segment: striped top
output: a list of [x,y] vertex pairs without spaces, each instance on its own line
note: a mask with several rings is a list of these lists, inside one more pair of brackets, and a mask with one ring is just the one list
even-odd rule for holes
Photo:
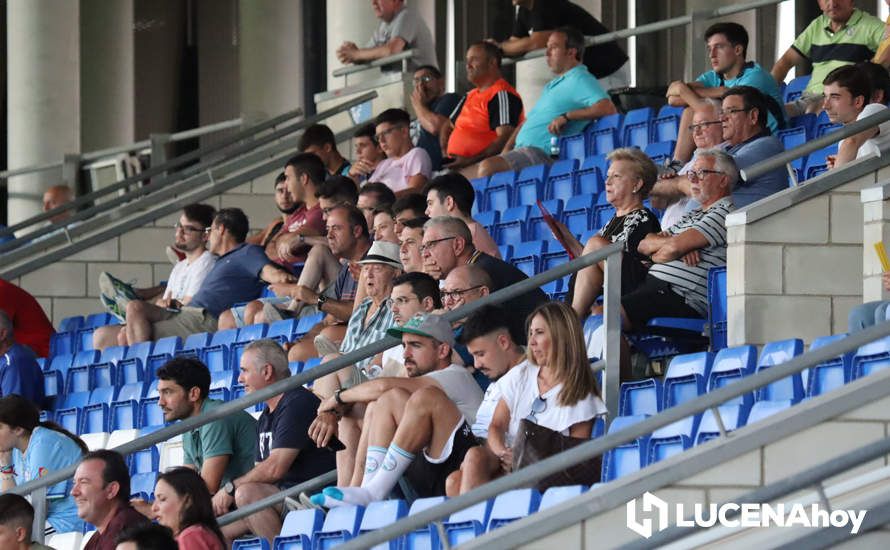
[[672,237],[688,230],[695,230],[701,233],[708,242],[708,246],[699,250],[700,262],[694,266],[687,265],[681,258],[665,263],[656,263],[649,269],[649,274],[668,283],[673,291],[682,296],[687,304],[705,317],[707,313],[708,305],[707,284],[709,268],[726,265],[726,235],[725,218],[734,208],[732,197],[724,197],[705,210],[698,208],[687,213],[674,225],[664,231]]
[[[374,302],[370,298],[366,298],[354,310],[349,320],[346,333],[340,347],[340,352],[344,354],[354,351],[373,342],[380,340],[386,336],[386,330],[396,325],[391,308],[390,298],[383,302],[371,318],[365,323],[366,314]],[[357,367],[364,370],[373,358],[373,356],[356,363]]]

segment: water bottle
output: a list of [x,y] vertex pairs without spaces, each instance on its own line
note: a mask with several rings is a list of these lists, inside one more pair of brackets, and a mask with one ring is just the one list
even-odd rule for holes
[[550,157],[553,159],[558,159],[560,155],[559,137],[553,135],[550,140]]

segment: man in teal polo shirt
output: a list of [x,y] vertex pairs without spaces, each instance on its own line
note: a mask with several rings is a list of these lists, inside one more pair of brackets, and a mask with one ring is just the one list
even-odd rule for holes
[[769,130],[774,133],[785,125],[785,115],[782,98],[778,85],[768,72],[757,63],[746,61],[747,48],[749,39],[746,29],[738,23],[722,22],[710,26],[705,32],[705,40],[712,69],[702,74],[693,82],[687,83],[675,81],[668,87],[667,98],[670,105],[686,107],[680,121],[678,136],[673,158],[679,161],[678,167],[690,160],[695,147],[690,129],[694,110],[705,108],[706,98],[720,99],[726,90],[738,86],[750,86],[760,91],[767,101],[769,109],[767,123]]
[[582,62],[584,47],[584,36],[572,27],[561,27],[551,33],[547,41],[547,64],[557,76],[547,84],[539,100],[528,114],[527,119],[516,128],[501,154],[484,160],[480,164],[478,175],[484,177],[500,171],[515,170],[538,164],[551,164],[550,149],[551,137],[580,133],[588,122],[617,112],[608,95]]
[[792,45],[777,61],[770,72],[777,82],[783,82],[790,69],[806,60],[812,63],[811,79],[800,99],[789,108],[789,116],[795,116],[803,111],[816,112],[821,109],[823,81],[830,71],[840,66],[873,59],[883,36],[884,24],[881,20],[854,7],[854,0],[818,0],[823,14],[813,20],[795,40]]
[[[256,449],[256,421],[246,411],[240,411],[183,434],[184,464],[198,470],[212,495],[229,482],[253,468]],[[170,360],[157,370],[159,398],[158,405],[162,408],[166,423],[199,415],[222,405],[222,401],[207,399],[211,378],[208,368],[200,361],[192,358],[181,357]]]

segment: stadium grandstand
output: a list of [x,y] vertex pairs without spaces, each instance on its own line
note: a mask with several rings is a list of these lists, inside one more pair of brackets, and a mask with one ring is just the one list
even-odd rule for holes
[[890,0],[238,0],[0,0],[4,85],[0,177],[0,539],[4,548],[107,549],[155,548],[260,550],[509,548],[890,547],[890,263],[890,108]]

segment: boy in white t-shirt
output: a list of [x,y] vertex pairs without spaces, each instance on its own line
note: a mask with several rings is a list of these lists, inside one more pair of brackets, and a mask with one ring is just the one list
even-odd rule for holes
[[[823,81],[823,92],[824,96],[823,107],[831,122],[847,125],[887,109],[885,105],[878,103],[870,103],[872,96],[872,83],[868,74],[861,68],[854,65],[846,65],[832,70]],[[880,148],[890,142],[890,121],[885,122],[842,140],[838,144],[838,153],[833,159],[829,157],[829,166],[833,169],[844,165],[854,160],[872,154],[880,154]]]
[[375,120],[376,139],[388,157],[379,163],[369,178],[371,182],[383,182],[399,197],[409,193],[419,193],[431,174],[431,161],[427,152],[422,148],[413,146],[409,133],[410,115],[402,109],[387,109],[378,115]]

